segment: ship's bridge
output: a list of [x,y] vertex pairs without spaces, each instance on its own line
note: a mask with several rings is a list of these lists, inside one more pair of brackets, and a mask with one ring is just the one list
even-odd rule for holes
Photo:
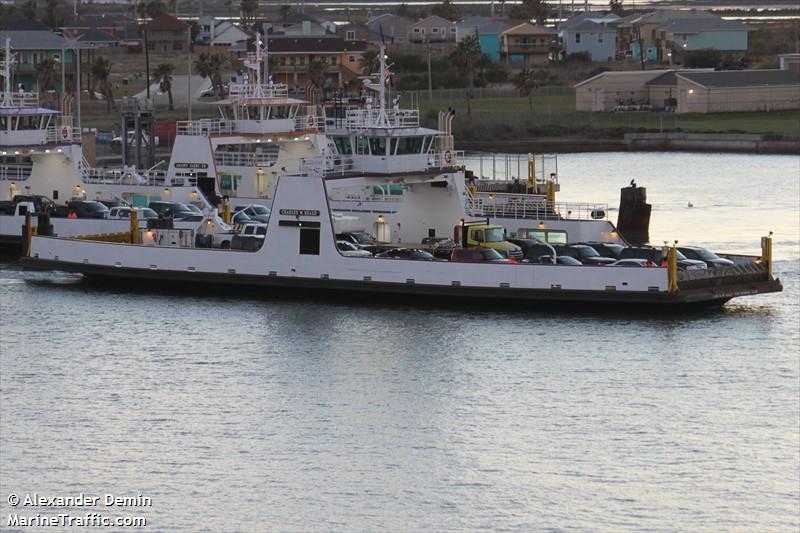
[[0,93],[0,102],[5,102],[0,107],[0,147],[20,147],[79,142],[80,138],[80,130],[72,125],[72,117],[63,115],[59,111],[39,106],[38,94],[32,92],[18,93],[7,95]]
[[215,102],[220,114],[219,119],[206,119],[191,121],[180,121],[177,125],[177,134],[193,136],[294,134],[318,131],[317,115],[314,106],[308,105],[306,101],[289,97],[286,84],[234,84],[230,86],[228,98]]

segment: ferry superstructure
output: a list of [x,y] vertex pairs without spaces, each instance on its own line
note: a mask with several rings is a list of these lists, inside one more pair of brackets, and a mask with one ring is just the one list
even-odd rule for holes
[[281,174],[316,173],[330,179],[359,177],[388,179],[384,185],[360,185],[332,190],[329,199],[333,211],[356,218],[364,229],[370,229],[379,216],[389,224],[393,242],[418,241],[424,237],[449,236],[448,225],[434,224],[435,208],[403,224],[395,214],[417,178],[422,177],[437,187],[445,187],[461,199],[463,217],[487,217],[514,233],[522,229],[561,230],[572,240],[620,241],[620,237],[606,217],[608,207],[591,204],[558,205],[554,199],[559,187],[557,169],[548,167],[549,157],[529,157],[516,174],[518,189],[508,192],[506,183],[488,183],[465,168],[470,159],[455,149],[452,128],[453,113],[440,112],[437,129],[421,127],[418,109],[401,109],[396,101],[387,103],[385,50],[381,47],[378,82],[366,83],[367,96],[360,103],[338,102],[324,106],[321,112],[302,100],[290,98],[286,85],[261,82],[266,63],[259,45],[247,64],[256,72],[256,84],[232,85],[229,96],[218,103],[219,119],[179,122],[167,178],[171,183],[194,183],[209,197],[228,197],[233,204],[257,203],[271,207],[276,181]]

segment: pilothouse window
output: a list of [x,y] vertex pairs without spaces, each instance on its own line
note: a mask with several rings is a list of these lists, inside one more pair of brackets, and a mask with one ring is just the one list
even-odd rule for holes
[[372,155],[386,155],[386,138],[382,137],[372,137],[368,139]]
[[397,148],[395,153],[398,155],[419,154],[421,153],[423,145],[424,137],[402,137],[397,140]]
[[334,137],[333,140],[339,154],[342,155],[352,155],[352,148],[350,140],[348,137]]

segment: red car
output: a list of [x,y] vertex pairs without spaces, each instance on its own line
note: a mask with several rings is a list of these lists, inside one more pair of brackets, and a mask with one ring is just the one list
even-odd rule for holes
[[479,263],[487,262],[494,263],[516,263],[517,261],[513,259],[509,259],[505,258],[494,249],[478,247],[471,247],[469,248],[454,248],[452,252],[451,261],[456,262]]

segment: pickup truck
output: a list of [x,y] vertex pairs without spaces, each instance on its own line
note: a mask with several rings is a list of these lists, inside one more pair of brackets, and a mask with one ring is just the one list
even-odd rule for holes
[[[504,257],[520,260],[524,257],[521,247],[505,240],[505,232],[503,226],[484,223],[465,223],[464,225],[458,224],[454,226],[453,240],[465,247],[478,247],[494,249]],[[462,231],[466,231],[466,236],[462,235]]]
[[12,200],[0,201],[0,213],[8,214],[12,215],[17,214],[17,207],[19,203],[32,204],[34,212],[50,212],[54,210],[55,206],[54,202],[48,197],[40,195],[15,195]]

